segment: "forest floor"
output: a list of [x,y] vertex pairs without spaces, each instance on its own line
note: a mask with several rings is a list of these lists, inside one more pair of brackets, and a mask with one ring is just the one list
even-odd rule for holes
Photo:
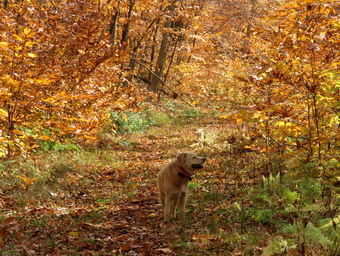
[[226,165],[226,159],[237,158],[241,155],[227,156],[222,153],[209,155],[205,169],[199,172],[190,184],[190,188],[186,218],[184,222],[176,221],[169,223],[163,223],[163,210],[159,202],[156,181],[157,172],[181,151],[197,151],[199,141],[202,136],[202,129],[206,133],[226,130],[226,125],[221,118],[182,118],[175,122],[152,126],[143,132],[122,135],[110,142],[103,142],[100,147],[78,150],[68,150],[37,153],[25,159],[12,160],[3,164],[3,183],[0,189],[0,212],[3,217],[0,229],[0,255],[155,255],[261,255],[273,234],[277,232],[270,223],[262,224],[244,215],[244,207],[253,205],[246,193],[253,193],[251,188],[258,186],[258,179],[262,179],[261,175],[243,172],[234,166]]

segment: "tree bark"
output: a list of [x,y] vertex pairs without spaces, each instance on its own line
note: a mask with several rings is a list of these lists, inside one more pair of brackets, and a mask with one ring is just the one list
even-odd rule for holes
[[[150,83],[150,87],[151,91],[156,92],[158,91],[160,82],[159,77],[162,77],[164,66],[166,59],[169,46],[171,42],[171,35],[168,29],[171,28],[172,23],[172,19],[168,19],[164,24],[165,32],[163,33],[162,40],[158,56],[154,74],[152,74]],[[171,3],[171,4],[168,9],[170,13],[174,11],[177,0],[176,0]]]

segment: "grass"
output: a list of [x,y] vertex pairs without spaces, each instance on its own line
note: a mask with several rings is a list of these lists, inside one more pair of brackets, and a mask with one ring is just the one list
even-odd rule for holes
[[[62,255],[101,255],[158,254],[160,249],[171,255],[270,255],[301,255],[302,251],[316,255],[331,255],[339,250],[339,236],[333,226],[332,218],[338,216],[335,199],[328,202],[323,194],[325,190],[321,179],[308,176],[303,166],[285,173],[280,172],[282,165],[274,163],[268,167],[272,175],[268,175],[265,156],[252,152],[242,152],[239,144],[244,143],[244,138],[236,139],[232,147],[226,145],[231,133],[213,117],[203,120],[201,116],[184,115],[182,109],[176,114],[145,112],[140,117],[154,116],[158,122],[150,122],[139,131],[129,127],[137,124],[126,121],[127,132],[117,136],[110,147],[82,149],[76,150],[69,146],[61,150],[44,150],[29,157],[0,163],[1,180],[0,187],[1,200],[0,219],[3,224],[13,215],[17,220],[6,224],[6,237],[0,237],[1,255],[25,255],[22,244],[26,244],[37,255],[57,254]],[[155,178],[160,167],[182,150],[197,150],[209,154],[206,168],[199,173],[190,184],[187,213],[185,222],[162,223],[162,209],[159,204]],[[207,136],[202,136],[198,129],[204,129]]]

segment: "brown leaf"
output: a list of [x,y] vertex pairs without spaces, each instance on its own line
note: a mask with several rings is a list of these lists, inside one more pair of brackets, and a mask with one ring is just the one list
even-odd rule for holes
[[14,222],[16,218],[14,217],[10,217],[6,218],[3,222],[2,227],[7,227],[10,223]]

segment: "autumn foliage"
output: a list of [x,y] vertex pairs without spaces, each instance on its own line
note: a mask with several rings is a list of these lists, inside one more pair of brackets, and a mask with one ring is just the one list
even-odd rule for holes
[[[5,0],[0,3],[0,173],[5,182],[0,184],[0,252],[3,245],[8,250],[32,254],[27,245],[43,255],[50,253],[80,253],[123,253],[135,252],[144,255],[175,253],[186,255],[204,255],[210,250],[217,255],[273,255],[277,254],[304,255],[315,251],[329,255],[339,252],[339,217],[336,207],[336,188],[339,184],[339,130],[340,4],[333,0],[299,0],[287,1],[265,0],[186,0],[69,0]],[[190,210],[190,227],[172,225],[169,229],[161,223],[154,177],[162,164],[183,149],[201,151],[209,155],[207,168],[191,184],[193,206]],[[20,219],[26,212],[30,219],[25,223]],[[52,229],[56,241],[48,240]],[[50,247],[41,241],[50,241]]]
[[38,146],[36,141],[43,140],[56,140],[80,134],[89,138],[98,131],[105,114],[106,107],[110,105],[110,109],[124,109],[138,101],[138,93],[130,94],[131,86],[119,84],[119,77],[124,76],[115,63],[120,58],[119,49],[114,43],[108,31],[113,5],[104,4],[94,1],[67,1],[54,4],[35,1],[20,3],[9,2],[6,6],[1,8],[1,24],[2,30],[0,42],[1,64],[1,155],[10,155],[16,152],[25,152]]
[[[58,141],[74,139],[83,141],[95,140],[108,121],[110,111],[136,110],[145,97],[162,96],[177,98],[192,106],[197,105],[207,107],[212,111],[221,111],[220,117],[231,123],[244,124],[254,127],[252,136],[262,138],[248,148],[262,152],[286,152],[287,159],[299,152],[299,159],[295,163],[325,159],[323,166],[327,166],[327,161],[332,159],[338,134],[337,104],[338,100],[339,35],[338,6],[331,1],[294,1],[281,7],[268,1],[272,10],[260,11],[266,7],[266,3],[242,2],[244,11],[240,11],[236,5],[230,4],[227,9],[225,1],[188,1],[184,3],[177,1],[130,1],[63,1],[59,2],[27,1],[17,2],[5,1],[1,9],[1,23],[0,46],[1,56],[0,155],[9,157],[37,149],[41,141]],[[119,129],[112,123],[113,131]]]

